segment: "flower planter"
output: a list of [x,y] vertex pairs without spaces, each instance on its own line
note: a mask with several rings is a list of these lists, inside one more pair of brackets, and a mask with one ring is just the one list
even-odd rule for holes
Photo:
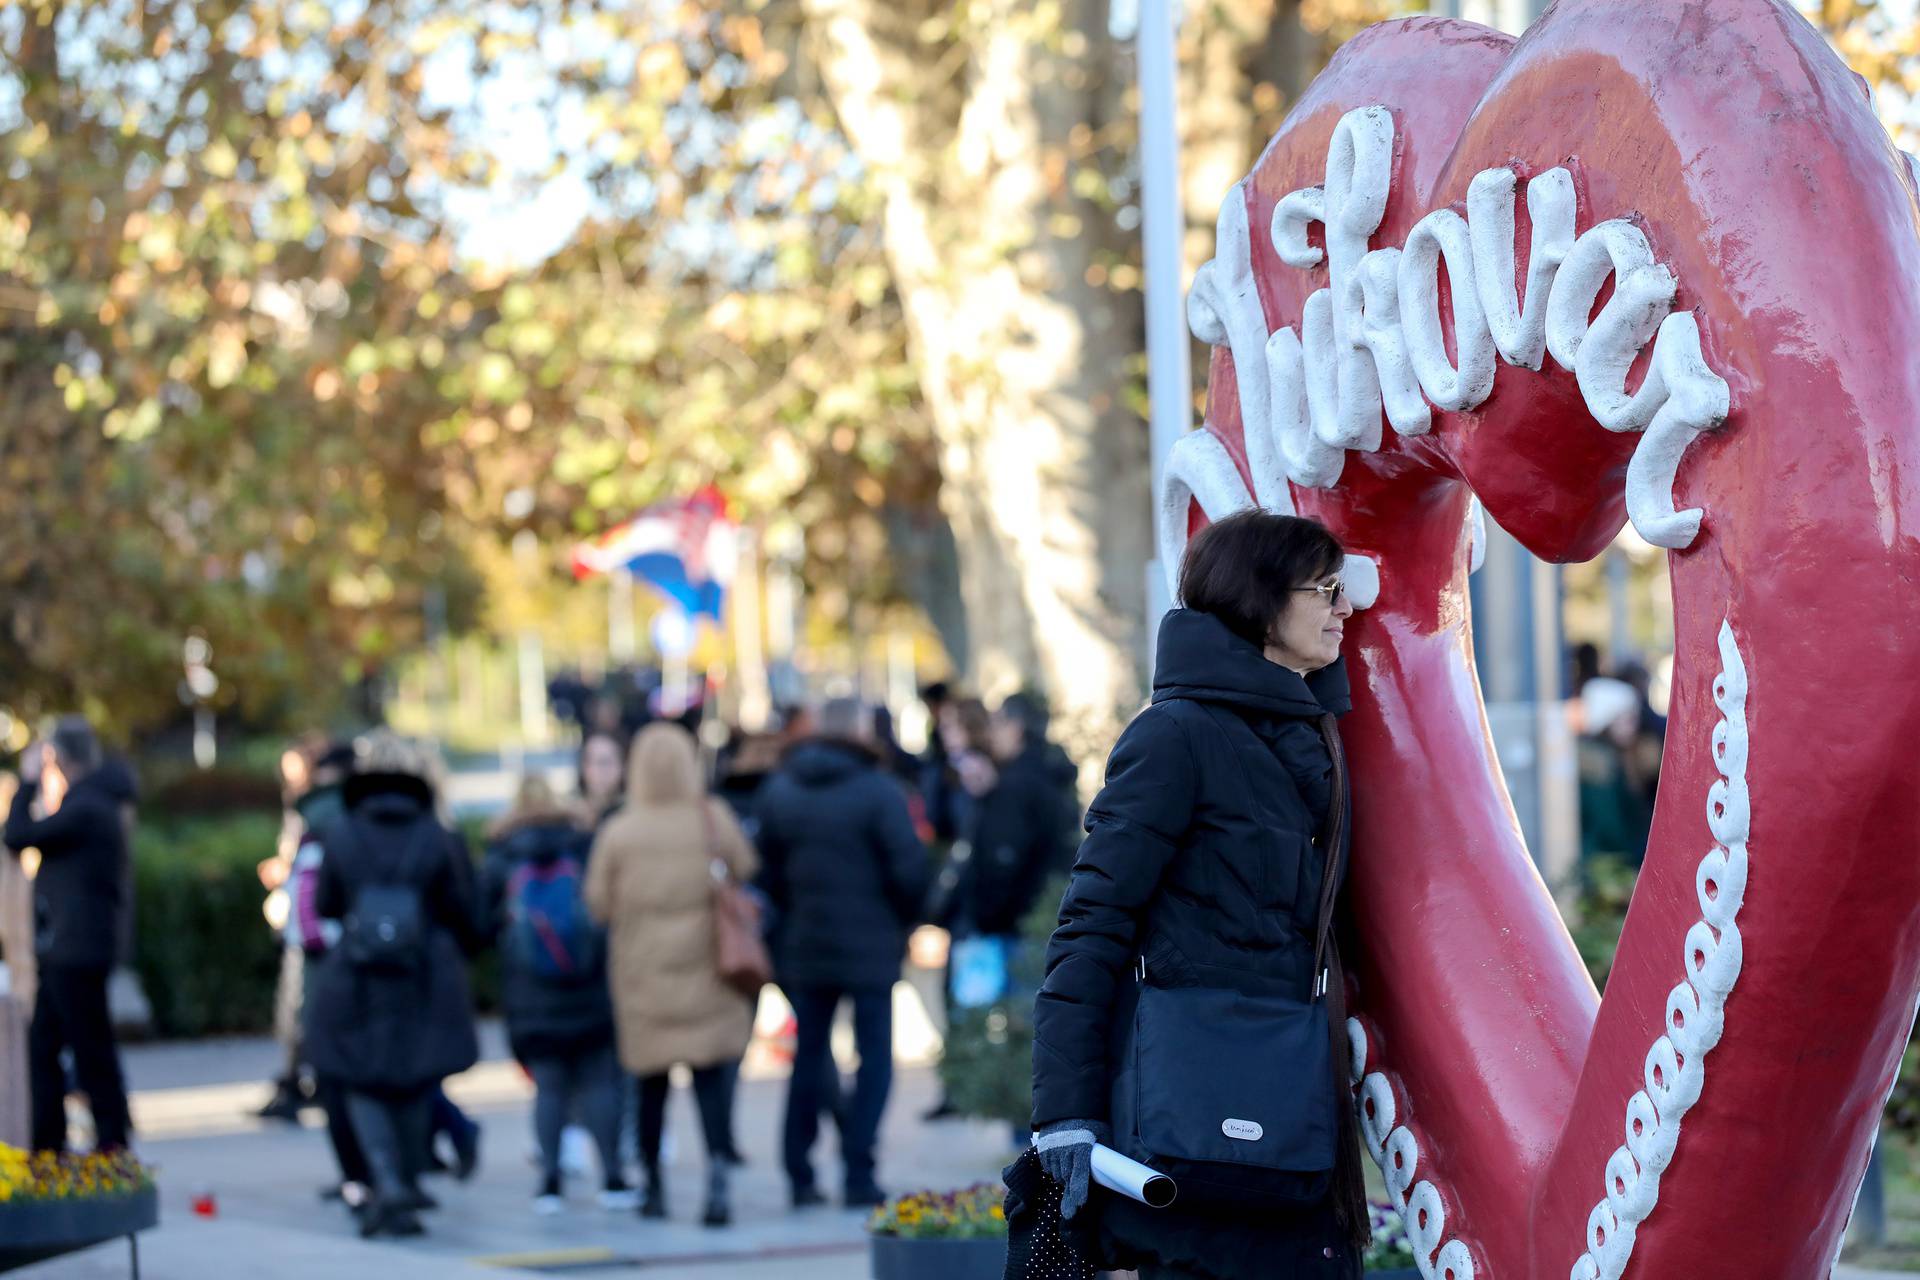
[[870,1236],[871,1280],[1000,1280],[1005,1266],[1007,1243],[1006,1237],[958,1239],[921,1239],[877,1234]]
[[153,1228],[158,1222],[157,1190],[150,1187],[135,1192],[57,1200],[23,1200],[0,1204],[0,1273]]

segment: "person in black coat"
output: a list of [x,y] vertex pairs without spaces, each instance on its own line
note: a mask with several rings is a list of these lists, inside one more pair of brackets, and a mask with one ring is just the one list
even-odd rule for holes
[[[604,934],[585,917],[585,866],[591,841],[578,813],[562,807],[542,778],[530,775],[522,781],[514,806],[490,834],[483,881],[485,925],[504,942],[501,948],[501,1003],[513,1056],[526,1068],[536,1087],[535,1127],[542,1160],[542,1179],[535,1201],[536,1212],[549,1215],[562,1209],[561,1137],[569,1116],[577,1112],[599,1150],[604,1180],[602,1207],[632,1210],[638,1198],[626,1184],[619,1150],[622,1076],[614,1045],[614,1012],[608,987]],[[533,962],[523,944],[527,922],[516,919],[516,895],[526,879],[549,876],[576,884],[581,892],[575,924],[592,926],[584,953],[589,962],[562,972]]]
[[779,982],[794,1007],[798,1031],[784,1130],[784,1157],[796,1207],[822,1203],[810,1157],[831,1065],[828,1042],[835,1011],[842,999],[851,999],[860,1064],[842,1132],[846,1205],[863,1206],[882,1202],[874,1176],[874,1143],[892,1081],[892,989],[901,972],[909,930],[921,914],[931,871],[901,787],[881,770],[871,747],[871,717],[862,703],[838,698],[821,708],[817,737],[797,743],[759,797],[756,825],[763,869],[760,883],[775,911],[774,959]]
[[35,949],[39,967],[39,985],[29,1036],[32,1148],[58,1152],[66,1149],[66,1074],[61,1063],[62,1050],[71,1050],[78,1082],[89,1098],[99,1150],[115,1150],[126,1146],[131,1124],[109,1010],[108,981],[121,949],[123,920],[127,911],[127,830],[121,810],[123,797],[110,772],[103,769],[100,744],[86,720],[73,715],[59,720],[48,742],[32,744],[22,761],[21,783],[5,825],[4,842],[12,850],[38,849],[42,861],[34,881]]
[[[1350,707],[1339,645],[1350,609],[1341,582],[1342,548],[1322,526],[1308,520],[1253,510],[1213,524],[1194,538],[1182,567],[1179,607],[1161,623],[1152,703],[1125,730],[1112,754],[1051,940],[1035,1013],[1033,1129],[1042,1164],[1063,1189],[1062,1217],[1090,1209],[1096,1266],[1139,1269],[1144,1280],[1172,1277],[1358,1277],[1368,1226],[1352,1102],[1346,1090],[1344,992],[1331,926],[1347,848],[1346,775],[1334,719]],[[1251,1186],[1254,1163],[1306,1171],[1299,1179],[1265,1181],[1273,1198],[1227,1208],[1197,1177],[1170,1209],[1152,1209],[1088,1188],[1092,1144],[1099,1140],[1142,1159],[1169,1159],[1145,1143],[1149,1090],[1152,1104],[1188,1120],[1177,1141],[1235,1150],[1198,1158],[1247,1171],[1223,1182]],[[1288,1121],[1269,1130],[1315,1135],[1312,1151],[1261,1148],[1261,1127],[1184,1113],[1217,1076],[1233,1089],[1243,1069],[1263,1073],[1252,1092]],[[1135,1009],[1198,1009],[1259,1009],[1248,1023],[1202,1027],[1204,1035],[1134,1040]],[[1240,1056],[1272,1043],[1279,1025],[1307,1028],[1293,1057],[1246,1064]]]
[[325,956],[309,996],[306,1027],[310,1058],[317,1073],[344,1086],[348,1111],[373,1177],[373,1195],[361,1213],[362,1234],[418,1235],[417,1211],[431,1205],[416,1183],[428,1160],[434,1094],[440,1081],[473,1065],[478,1055],[465,955],[481,947],[463,842],[436,817],[430,768],[419,750],[383,730],[361,742],[354,773],[344,783],[345,814],[321,832],[324,853],[315,890],[318,915],[341,922],[341,940]]
[[1066,869],[1074,818],[1074,789],[1077,772],[1068,756],[1046,738],[1047,716],[1043,706],[1032,696],[1017,694],[1009,696],[993,714],[989,731],[994,761],[990,779],[975,806],[968,838],[970,851],[957,885],[957,930],[962,936],[1017,937],[1048,877]]

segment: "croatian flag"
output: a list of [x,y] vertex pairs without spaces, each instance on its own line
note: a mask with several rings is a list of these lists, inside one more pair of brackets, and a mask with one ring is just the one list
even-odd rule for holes
[[728,517],[725,500],[716,488],[709,486],[685,499],[659,504],[574,550],[571,564],[577,580],[625,568],[679,606],[690,617],[704,614],[718,621],[736,557],[736,527]]

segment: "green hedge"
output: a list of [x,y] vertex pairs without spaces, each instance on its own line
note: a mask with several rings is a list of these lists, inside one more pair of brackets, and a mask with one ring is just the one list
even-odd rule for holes
[[277,814],[248,813],[230,817],[143,823],[136,838],[135,964],[153,1008],[155,1033],[165,1038],[271,1030],[280,941],[262,917],[264,893],[256,874],[256,863],[274,852],[279,826]]

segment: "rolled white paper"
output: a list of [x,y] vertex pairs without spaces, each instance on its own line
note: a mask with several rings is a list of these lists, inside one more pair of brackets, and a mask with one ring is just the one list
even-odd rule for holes
[[1177,1187],[1172,1178],[1097,1142],[1093,1147],[1091,1163],[1092,1178],[1099,1185],[1153,1208],[1166,1208],[1176,1199]]

